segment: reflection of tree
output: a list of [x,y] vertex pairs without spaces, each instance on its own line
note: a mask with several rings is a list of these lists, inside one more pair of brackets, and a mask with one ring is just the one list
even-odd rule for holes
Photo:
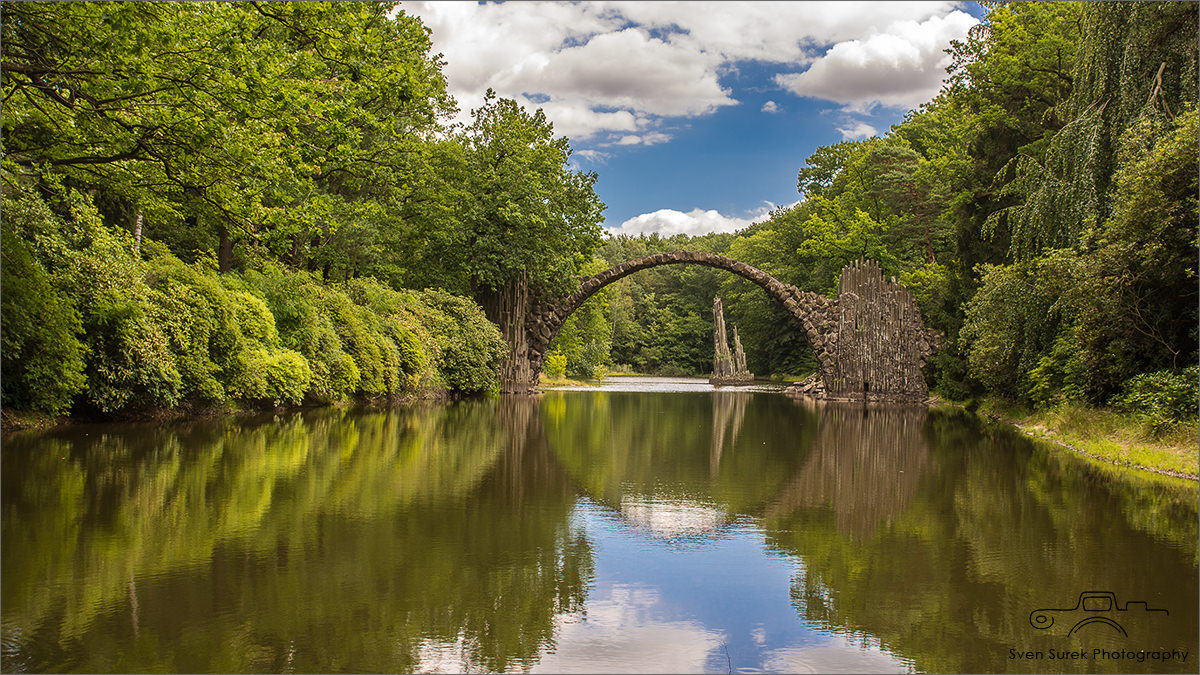
[[[575,392],[547,392],[542,410],[550,446],[565,470],[591,498],[617,511],[631,503],[638,507],[667,502],[675,507],[691,506],[720,509],[728,518],[760,512],[803,460],[815,428],[815,417],[806,413],[798,414],[789,400],[781,396],[728,392],[715,401],[709,393],[676,393],[664,396],[647,396],[635,393],[601,392],[594,396],[580,396]],[[755,405],[746,404],[753,396]]]
[[[433,650],[455,644],[462,666],[491,671],[512,669],[535,658],[552,638],[554,613],[581,608],[591,572],[591,544],[569,521],[574,496],[554,468],[529,403],[485,401],[370,414],[334,410],[260,423],[227,420],[174,428],[114,427],[7,441],[3,458],[3,669],[118,671],[257,671],[412,670]],[[534,480],[518,469],[534,466]]]
[[833,511],[837,531],[859,537],[869,536],[880,523],[889,523],[906,508],[914,495],[928,462],[927,443],[922,433],[926,409],[868,404],[816,404],[821,406],[819,428],[803,466],[765,511],[767,519],[792,512],[801,507],[829,506]]
[[[902,497],[907,506],[891,514],[890,523],[852,520],[849,530],[835,509],[808,508],[798,499],[792,512],[779,507],[763,522],[772,547],[804,559],[804,571],[794,580],[792,594],[804,617],[837,630],[874,635],[886,650],[913,660],[917,670],[941,672],[990,672],[1012,669],[1007,649],[1180,648],[1195,653],[1197,645],[1197,580],[1194,554],[1145,531],[1139,503],[1124,496],[1130,493],[1159,493],[1157,514],[1175,511],[1196,520],[1195,486],[1152,487],[1127,474],[1112,474],[1058,452],[1045,452],[1006,430],[984,429],[966,415],[933,410],[924,424],[928,456],[922,480],[910,493],[902,490],[884,502],[894,504]],[[1169,621],[1131,621],[1129,641],[1099,632],[1079,633],[1070,638],[1033,631],[1027,620],[1032,609],[1072,603],[1080,591],[1095,588],[1114,591],[1120,600],[1145,600],[1152,607],[1171,607]],[[1086,668],[1097,671],[1195,670],[1191,663],[1156,664],[1124,660],[1088,662]],[[877,503],[845,490],[833,494],[868,509]],[[1056,662],[1022,662],[1021,668],[1045,669]],[[866,522],[876,522],[873,531],[857,529]],[[813,456],[822,456],[819,438]],[[894,434],[911,438],[898,427]]]

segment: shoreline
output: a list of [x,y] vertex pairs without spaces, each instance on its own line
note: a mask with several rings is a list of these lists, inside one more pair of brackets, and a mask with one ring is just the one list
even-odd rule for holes
[[[1001,411],[979,409],[971,412],[992,423],[1004,425],[1014,429],[1023,436],[1032,440],[1043,441],[1088,459],[1118,468],[1145,472],[1177,479],[1187,480],[1193,483],[1200,483],[1200,469],[1194,474],[1162,466],[1155,466],[1122,457],[1102,454],[1084,449],[1079,445],[1088,442],[1110,444],[1128,453],[1140,447],[1155,453],[1164,454],[1171,452],[1170,447],[1150,441],[1139,443],[1111,438],[1102,433],[1095,434],[1089,439],[1080,439],[1051,426],[1037,423],[1030,414],[1023,418]],[[939,400],[930,406],[941,405],[966,409],[965,405]]]
[[[1079,456],[1117,468],[1148,472],[1160,476],[1200,483],[1200,467],[1193,473],[1121,457],[1120,453],[1131,453],[1138,449],[1160,455],[1174,452],[1169,446],[1151,441],[1137,442],[1126,439],[1115,439],[1103,433],[1097,433],[1088,438],[1078,438],[1049,424],[1038,423],[1032,414],[1016,415],[992,403],[972,412],[964,404],[949,401],[933,396],[924,403],[928,408],[951,407],[968,411],[991,423],[1004,424],[1029,439],[1046,442]],[[22,431],[43,431],[75,425],[102,423],[169,423],[184,420],[195,420],[353,406],[386,406],[409,405],[421,402],[444,402],[456,398],[444,390],[430,390],[387,400],[350,401],[331,403],[312,403],[289,406],[238,407],[226,406],[198,406],[181,409],[153,410],[108,417],[68,416],[53,417],[40,413],[0,409],[0,433],[5,436]],[[558,387],[587,386],[589,382],[564,378],[539,384]],[[1116,450],[1103,454],[1080,447],[1088,442],[1108,445]],[[629,373],[610,373],[609,377],[655,377],[651,375]]]
[[387,399],[354,400],[325,403],[303,403],[295,405],[250,407],[220,406],[192,406],[181,408],[143,410],[122,415],[102,416],[74,415],[52,416],[37,412],[15,411],[0,408],[0,435],[6,436],[23,431],[45,431],[77,425],[102,424],[149,424],[248,416],[287,413],[361,406],[398,406],[411,405],[423,402],[447,402],[464,397],[444,390],[428,390],[423,392]]

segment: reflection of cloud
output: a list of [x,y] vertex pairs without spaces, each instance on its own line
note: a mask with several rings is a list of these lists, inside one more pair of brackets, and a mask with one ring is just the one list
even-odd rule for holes
[[620,510],[624,518],[634,525],[656,537],[671,539],[702,537],[721,528],[726,523],[726,516],[723,511],[708,505],[680,500],[652,499],[648,500],[626,497],[621,500]]
[[910,662],[898,658],[873,646],[855,644],[838,635],[838,644],[827,644],[809,647],[789,647],[773,650],[764,655],[763,669],[768,672],[809,673],[897,673],[914,672]]
[[414,673],[461,673],[484,672],[480,667],[473,667],[469,661],[468,652],[465,648],[463,637],[459,635],[458,639],[452,643],[438,641],[431,638],[424,638],[416,648],[416,663],[413,669]]
[[533,668],[531,672],[585,672],[664,673],[705,672],[709,654],[722,649],[724,634],[709,630],[695,621],[662,621],[652,616],[654,608],[660,602],[658,592],[652,588],[629,586],[615,586],[608,600],[589,602],[585,619],[572,615],[558,617],[556,629],[556,647]]

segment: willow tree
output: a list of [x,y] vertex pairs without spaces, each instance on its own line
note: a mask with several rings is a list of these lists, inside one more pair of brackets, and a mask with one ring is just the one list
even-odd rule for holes
[[[1027,334],[1021,369],[1006,376],[1006,388],[1017,397],[1038,400],[1078,397],[1097,402],[1107,401],[1138,373],[1176,370],[1196,359],[1196,196],[1197,8],[1196,4],[1096,3],[1085,6],[1083,27],[1070,77],[1071,95],[1057,107],[1066,122],[1039,154],[1021,153],[997,174],[995,184],[1011,205],[990,215],[988,226],[1011,233],[1010,260],[1022,269],[991,268],[983,285],[1030,297],[1026,287],[1000,282],[1026,273],[1043,281],[1045,269],[1063,273],[1064,282],[1015,313],[988,311],[989,303],[976,302],[967,311],[967,321],[976,336],[972,360],[980,363],[990,335],[1001,334],[1016,321],[1043,324],[1037,317],[1061,317],[1049,332],[1032,342]],[[1010,340],[1006,349],[1024,349]]]
[[1159,115],[1171,122],[1187,102],[1197,100],[1197,5],[1189,3],[1093,3],[1085,6],[1078,52],[1067,77],[1069,94],[1055,108],[1055,114],[1066,122],[1049,141],[1043,153],[1019,152],[996,177],[1002,193],[1017,198],[1018,202],[989,216],[987,227],[995,227],[1003,219],[1012,234],[1010,253],[1014,259],[1030,259],[1046,249],[1074,246],[1085,229],[1097,227],[1113,212],[1113,179],[1118,169],[1118,151],[1123,133],[1140,118]]

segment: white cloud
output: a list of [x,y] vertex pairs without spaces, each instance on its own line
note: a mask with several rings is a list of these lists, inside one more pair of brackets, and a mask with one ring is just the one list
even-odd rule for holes
[[621,31],[594,36],[584,45],[563,49],[552,56],[526,60],[510,73],[511,80],[523,87],[535,87],[555,100],[581,100],[597,106],[612,107],[665,116],[694,116],[709,113],[719,107],[736,103],[719,84],[716,70],[719,60],[709,53],[650,37],[643,29],[629,28]]
[[594,163],[605,163],[605,160],[612,156],[611,153],[590,149],[585,149],[581,150],[575,150],[574,154],[578,155]]
[[[588,599],[586,616],[562,615],[555,618],[554,650],[544,654],[530,671],[555,673],[584,672],[660,673],[669,672],[705,672],[710,654],[717,654],[726,636],[691,620],[663,620],[657,616],[661,601],[656,588],[639,585],[617,585],[612,588],[609,599]],[[577,659],[580,654],[588,655],[584,662]]]
[[[537,104],[522,94],[514,98],[530,111],[541,107],[553,125],[556,133],[575,139],[588,137],[601,131],[616,132],[631,132],[637,130],[646,123],[640,120],[631,112],[624,110],[610,112],[596,111],[585,101],[550,101]],[[482,97],[478,103],[482,104]]]
[[768,672],[809,673],[894,673],[913,672],[910,663],[880,649],[875,645],[853,643],[841,635],[835,635],[829,644],[815,646],[787,647],[770,651],[764,655],[763,669]]
[[778,104],[774,100],[769,100],[762,106],[761,110],[762,112],[771,113],[776,113],[780,111]]
[[651,132],[646,134],[636,135],[625,135],[608,142],[601,145],[654,145],[668,141],[672,138],[669,134],[658,132]]
[[869,138],[878,134],[878,132],[873,126],[861,121],[852,121],[852,125],[846,128],[836,128],[842,134],[843,140],[859,140]]
[[674,31],[672,41],[711,53],[720,54],[726,61],[753,60],[775,63],[810,61],[812,47],[876,33],[900,20],[920,20],[945,14],[953,9],[954,2],[747,2],[725,3],[703,2],[653,2],[627,1],[595,4],[624,16],[633,23],[650,28]]
[[[738,103],[734,92],[721,85],[721,76],[745,60],[796,67],[817,61],[810,70],[780,83],[804,95],[825,98],[837,96],[835,75],[848,76],[850,95],[831,99],[851,103],[877,100],[886,104],[919,99],[929,92],[931,53],[937,56],[948,38],[965,34],[964,13],[951,13],[954,2],[737,2],[639,2],[529,3],[403,2],[400,8],[419,17],[431,29],[435,48],[448,62],[443,71],[461,109],[458,121],[468,122],[470,109],[482,105],[482,94],[491,86],[500,96],[517,99],[530,109],[542,107],[558,133],[579,140],[615,133],[624,136],[660,132],[664,119],[701,116]],[[879,67],[887,53],[906,60],[878,82],[866,70]],[[834,51],[820,58],[824,45],[834,44]],[[914,69],[921,77],[907,77]]]
[[955,11],[945,16],[933,16],[920,23],[911,20],[899,21],[889,26],[884,32],[837,43],[805,72],[776,75],[775,82],[797,95],[825,99],[845,105],[854,110],[865,110],[875,105],[898,107],[914,107],[932,98],[938,92],[950,57],[943,52],[951,40],[962,38],[978,20],[963,12]]
[[771,207],[766,206],[748,218],[740,218],[724,215],[715,210],[694,209],[686,213],[672,209],[662,209],[630,218],[617,227],[608,229],[613,236],[647,234],[656,233],[663,237],[669,237],[678,234],[699,235],[716,232],[735,232],[765,218]]

